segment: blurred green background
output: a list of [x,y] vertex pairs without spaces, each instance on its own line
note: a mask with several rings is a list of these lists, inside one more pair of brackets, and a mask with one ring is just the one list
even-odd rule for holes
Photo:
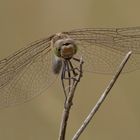
[[[62,31],[68,31],[72,29],[88,27],[117,27],[140,26],[140,0],[81,0],[39,0],[0,0],[0,58],[4,58],[16,50],[35,40],[46,37],[51,34]],[[139,93],[140,89],[139,85],[140,81],[140,71],[136,71],[128,74],[121,75],[115,86],[112,89],[110,94],[93,120],[87,128],[85,132],[81,135],[80,140],[125,140],[140,139],[140,95]],[[64,97],[59,78],[45,93],[27,103],[12,107],[0,110],[0,140],[56,140],[58,136],[62,110],[63,108]],[[93,74],[89,73],[85,73],[76,91],[76,95],[74,101],[74,105],[71,111],[67,133],[67,140],[71,138],[95,103],[107,84],[111,78],[111,76]]]

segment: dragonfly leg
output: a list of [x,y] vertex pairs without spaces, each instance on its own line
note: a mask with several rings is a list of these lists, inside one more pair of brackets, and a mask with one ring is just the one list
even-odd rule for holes
[[[67,99],[67,93],[69,93],[71,88],[72,80],[71,71],[70,66],[68,62],[68,60],[64,60],[64,63],[62,71],[61,76],[62,85],[65,96]],[[66,86],[66,80],[68,82]]]
[[71,80],[71,73],[69,65],[69,62],[68,64],[69,61],[66,61],[67,65],[65,66],[67,66],[67,70],[68,78],[67,77],[68,81],[68,94],[70,92]]
[[[81,77],[82,77],[82,69],[83,61],[84,60],[80,59],[77,61],[79,62],[79,66],[78,67],[74,67],[71,61],[69,60],[64,60],[61,76],[62,85],[65,97],[65,102],[66,104],[67,97],[73,86],[75,82],[79,82]],[[65,104],[64,105],[65,107]]]
[[74,58],[72,59],[79,62],[79,66],[78,67],[74,67],[71,62],[70,60],[69,63],[71,67],[71,71],[72,70],[74,77],[73,75],[74,79],[77,75],[81,74],[80,75],[82,78],[83,69],[82,68],[83,62],[84,64],[82,57],[80,59],[76,58]]
[[70,68],[68,61],[69,60],[64,60],[64,63],[62,71],[61,76],[62,85],[65,97],[65,101],[64,105],[66,108],[66,103],[67,97],[71,89],[72,85],[71,71]]
[[64,62],[61,74],[61,80],[64,93],[65,97],[66,99],[67,97],[64,81],[66,72],[66,63]]

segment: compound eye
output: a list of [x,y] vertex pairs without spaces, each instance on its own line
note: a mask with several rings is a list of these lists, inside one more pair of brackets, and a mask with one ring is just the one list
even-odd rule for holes
[[59,53],[61,50],[61,48],[60,48],[57,49]]
[[57,48],[55,48],[54,51],[55,55],[59,57],[61,57],[61,48],[59,47]]

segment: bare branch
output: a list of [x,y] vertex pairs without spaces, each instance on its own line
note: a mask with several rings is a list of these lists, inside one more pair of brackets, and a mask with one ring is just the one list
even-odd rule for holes
[[80,63],[79,74],[74,77],[73,77],[72,81],[73,79],[73,83],[72,87],[70,84],[69,87],[70,85],[70,90],[68,94],[65,102],[64,109],[63,111],[61,124],[60,129],[59,136],[58,140],[65,140],[65,137],[67,125],[68,120],[71,107],[73,103],[72,101],[74,96],[75,91],[78,83],[79,83],[82,76],[82,66],[83,62],[81,58]]
[[132,53],[131,51],[129,52],[128,52],[122,61],[119,67],[118,68],[118,69],[110,82],[103,93],[102,94],[101,96],[94,107],[93,108],[87,117],[84,121],[80,128],[79,129],[75,134],[73,138],[71,139],[73,140],[77,140],[84,130],[91,120],[98,110],[101,105],[104,101],[109,92],[112,88],[118,78],[124,67],[130,57]]

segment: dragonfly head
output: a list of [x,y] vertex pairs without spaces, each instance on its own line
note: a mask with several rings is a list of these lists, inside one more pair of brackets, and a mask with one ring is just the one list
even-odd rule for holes
[[57,57],[60,57],[66,59],[70,59],[72,58],[75,53],[76,55],[77,49],[77,47],[75,41],[69,37],[67,36],[69,35],[61,34],[57,34],[55,39],[53,41],[53,46],[54,52]]

